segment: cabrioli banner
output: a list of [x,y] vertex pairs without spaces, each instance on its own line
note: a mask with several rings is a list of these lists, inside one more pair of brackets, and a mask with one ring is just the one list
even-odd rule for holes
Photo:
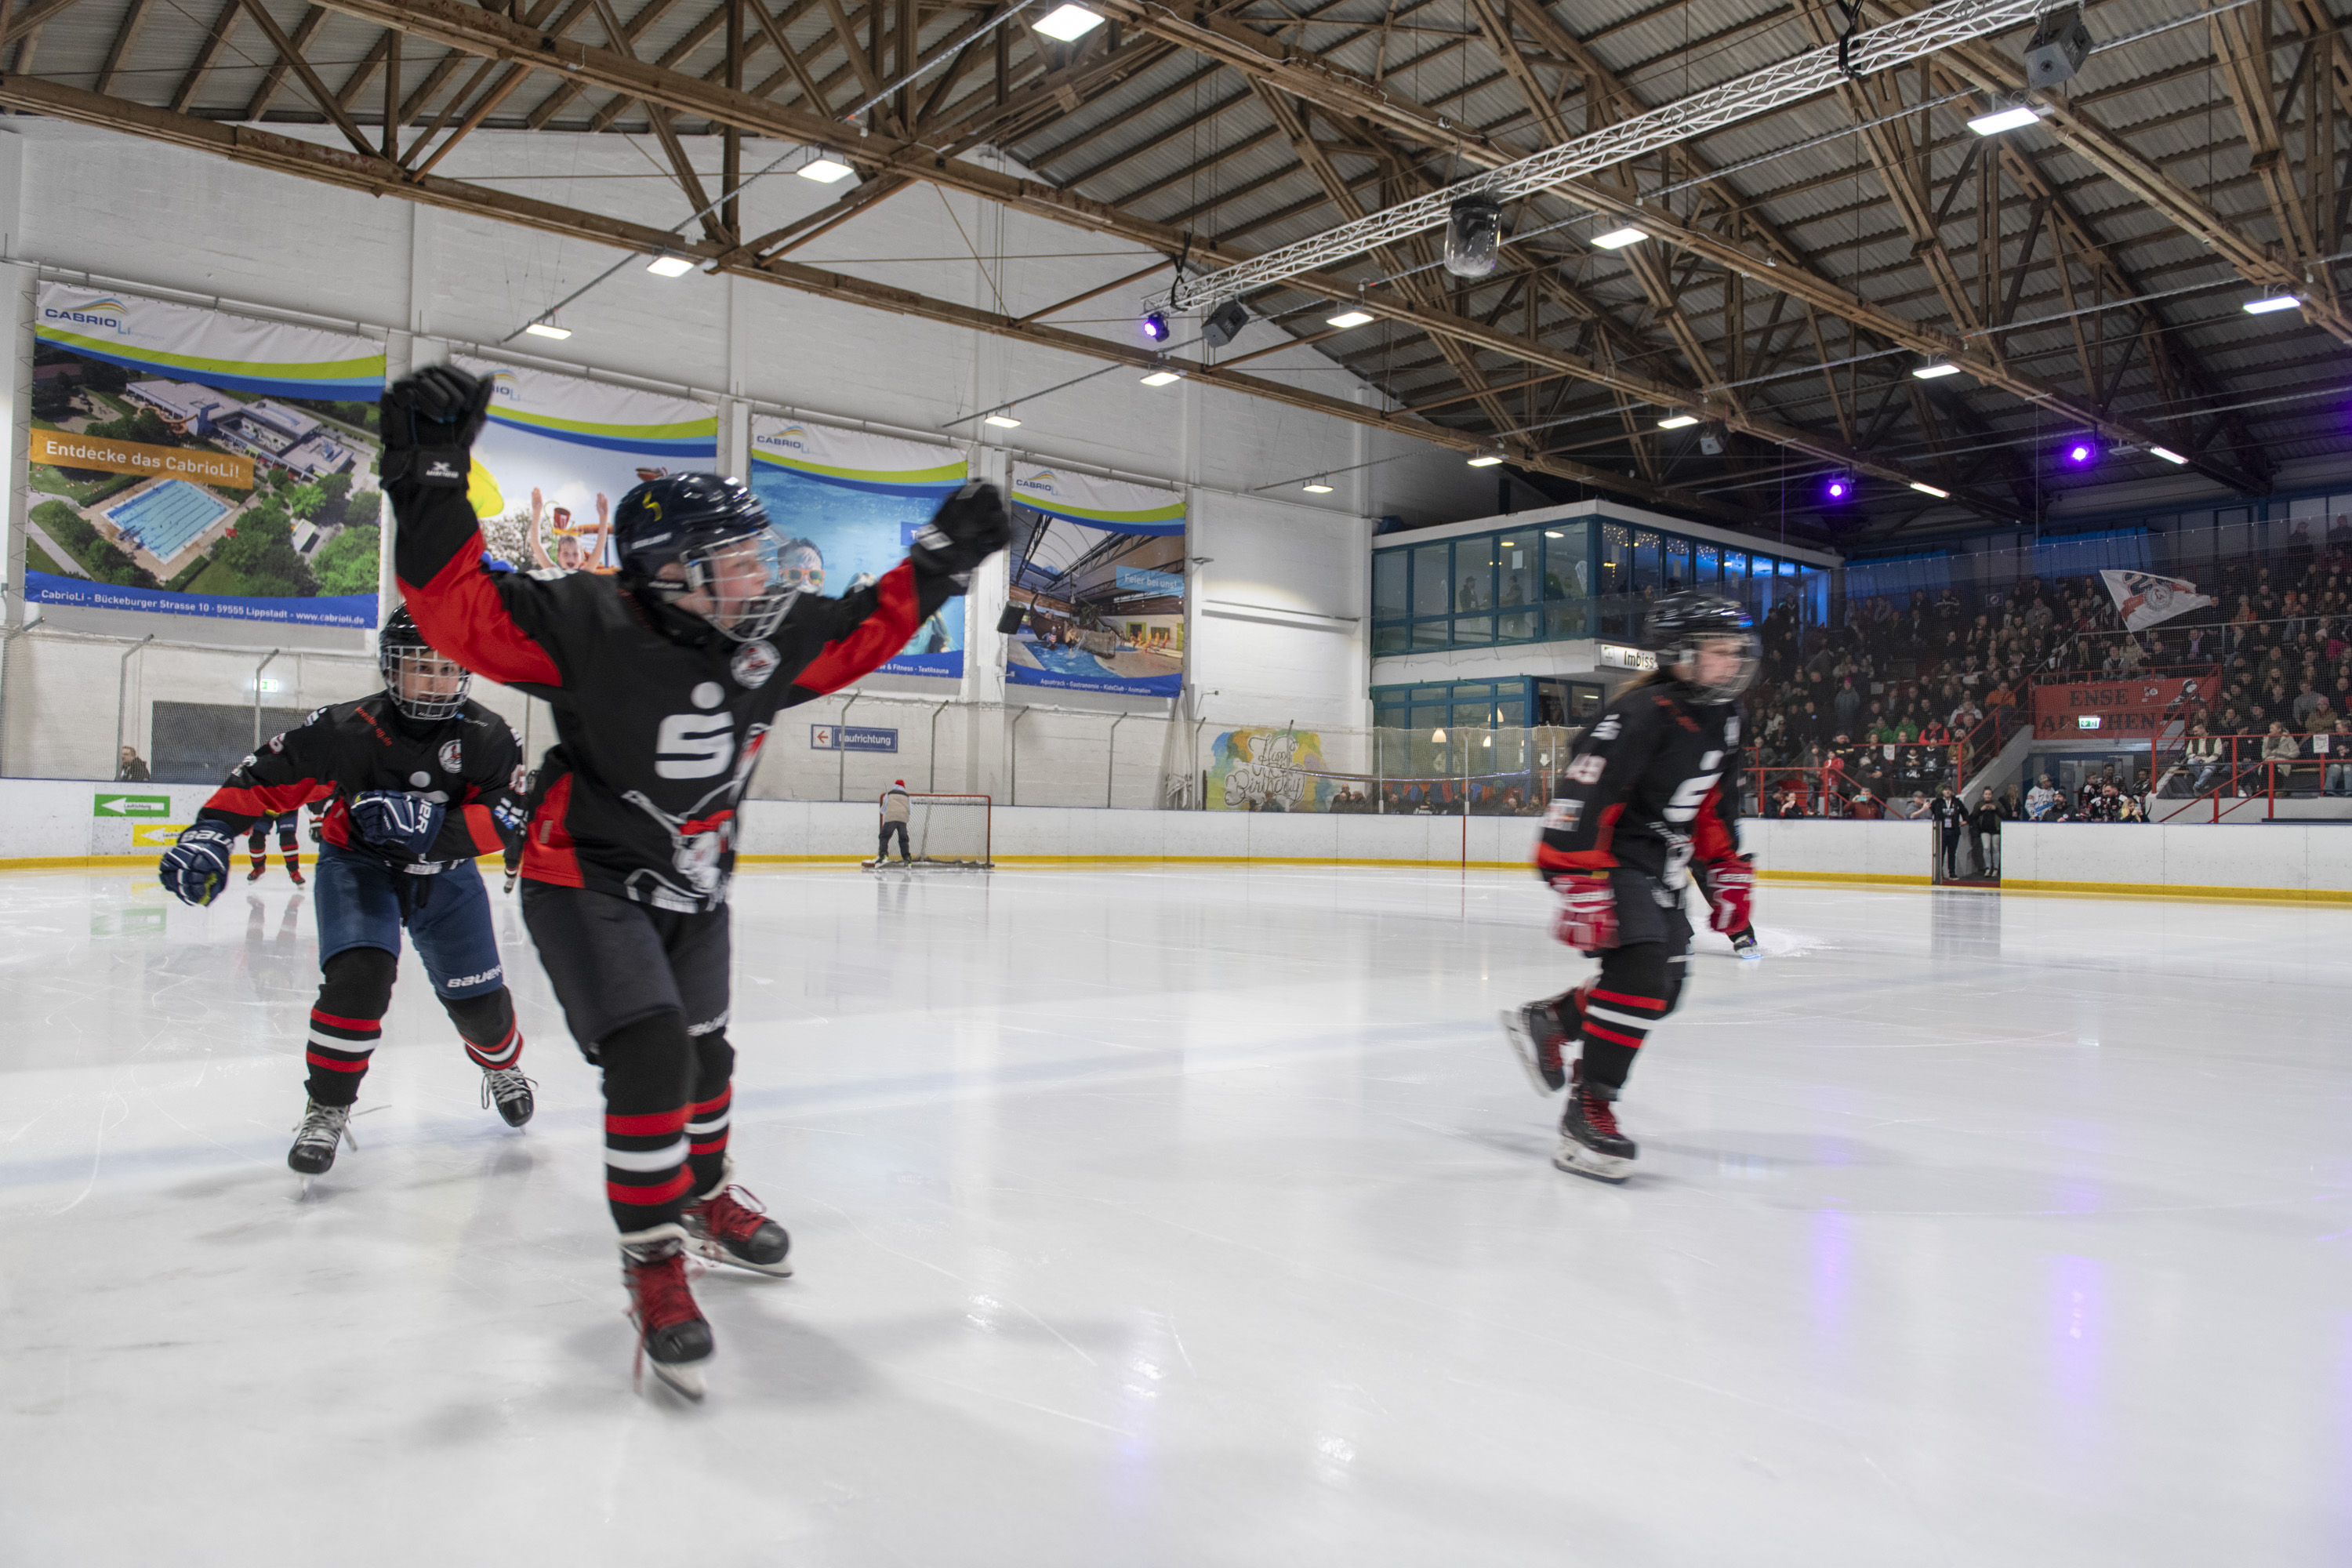
[[[968,477],[967,458],[958,449],[772,416],[755,416],[751,425],[751,487],[792,542],[788,548],[811,590],[838,597],[879,577],[904,559],[916,531]],[[879,668],[884,672],[953,679],[962,675],[966,600],[957,596],[924,623],[903,649]]]
[[386,364],[383,346],[368,339],[46,281],[37,288],[26,511],[26,597],[45,603],[261,622],[375,627],[381,539],[377,411]]
[[671,472],[707,471],[717,468],[717,413],[709,405],[556,373],[456,355],[454,364],[494,383],[488,420],[474,447],[470,494],[489,552],[522,570],[614,572],[611,510],[633,486]]
[[1183,498],[1176,492],[1015,462],[1012,483],[1015,524],[1010,578],[1012,602],[1026,612],[1022,628],[1010,646],[1006,676],[1016,684],[1173,699],[1181,691],[1184,641],[1186,517]]

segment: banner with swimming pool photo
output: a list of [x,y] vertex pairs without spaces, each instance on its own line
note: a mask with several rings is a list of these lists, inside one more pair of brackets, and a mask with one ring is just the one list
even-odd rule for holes
[[[793,560],[806,570],[811,590],[838,597],[878,577],[904,560],[916,531],[968,477],[967,458],[956,448],[765,416],[752,418],[750,484],[777,525],[792,538]],[[965,599],[956,596],[920,626],[904,648],[878,668],[883,672],[953,679],[961,676],[965,641]]]
[[26,597],[47,604],[287,624],[375,627],[383,509],[377,483],[377,405],[386,371],[383,345],[370,339],[46,281],[37,287],[24,533]]
[[489,553],[522,570],[584,571],[608,574],[617,570],[610,515],[622,496],[637,484],[673,472],[707,471],[717,468],[717,411],[709,405],[559,373],[458,355],[451,363],[494,384],[488,421],[474,447],[469,491]]
[[1184,651],[1185,507],[1177,492],[1017,462],[1011,469],[1014,527],[1010,572],[1010,600],[1024,612],[1021,628],[1009,646],[1007,677],[1015,684],[1172,699],[1181,691]]

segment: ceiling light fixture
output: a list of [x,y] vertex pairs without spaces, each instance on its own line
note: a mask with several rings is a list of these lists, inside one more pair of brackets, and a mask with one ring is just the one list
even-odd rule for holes
[[2186,457],[2162,446],[2151,446],[2148,449],[2151,455],[2175,465],[2185,465],[2189,461]]
[[1331,493],[1335,488],[1325,479],[1315,479],[1303,483],[1301,488],[1306,493],[1319,494]]
[[1339,329],[1349,329],[1369,323],[1375,319],[1370,313],[1360,310],[1349,310],[1328,319],[1327,325]]
[[571,330],[554,325],[551,321],[541,321],[530,323],[525,330],[529,334],[554,340],[565,340],[573,334]]
[[1594,237],[1591,243],[1598,248],[1613,250],[1622,248],[1651,237],[1645,231],[1629,225]]
[[1147,375],[1141,379],[1141,384],[1148,386],[1160,386],[1168,384],[1181,379],[1179,373],[1163,370]]
[[1002,413],[984,415],[982,422],[987,425],[1002,428],[1018,428],[1023,422]]
[[1935,379],[1960,373],[1962,367],[1945,362],[1937,361],[1915,367],[1911,373],[1914,377],[1920,379]]
[[1909,486],[1913,490],[1936,499],[1942,500],[1948,500],[1950,492],[1918,481],[1911,481]]
[[1664,430],[1671,430],[1684,428],[1697,425],[1699,421],[1696,416],[1685,415],[1675,415],[1656,421],[1657,428]]
[[856,172],[851,166],[832,157],[820,155],[795,171],[799,176],[823,184],[830,184],[850,176]]
[[2297,297],[2291,295],[2279,295],[2244,301],[2241,309],[2247,313],[2260,315],[2297,308],[2303,303]]
[[1482,453],[1467,459],[1467,467],[1483,468],[1499,465],[1505,461],[1504,456],[1495,453]]
[[1065,4],[1034,25],[1034,31],[1062,42],[1072,42],[1083,37],[1103,23],[1104,17],[1095,12],[1076,4]]
[[1967,121],[1968,128],[1980,137],[1991,136],[2035,123],[2041,116],[2032,106],[2021,104],[1971,119]]
[[648,262],[645,270],[664,278],[677,278],[694,270],[697,264],[692,258],[666,253],[656,257]]

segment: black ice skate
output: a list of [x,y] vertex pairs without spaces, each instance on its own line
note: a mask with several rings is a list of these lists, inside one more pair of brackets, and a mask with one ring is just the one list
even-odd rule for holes
[[1639,1149],[1618,1127],[1613,1111],[1614,1092],[1582,1083],[1581,1061],[1575,1064],[1568,1105],[1560,1124],[1561,1139],[1552,1163],[1562,1171],[1620,1184],[1631,1174]]
[[493,1106],[509,1126],[520,1127],[530,1120],[534,1112],[533,1082],[518,1068],[483,1068],[482,1105],[487,1109]]
[[292,883],[298,887],[305,885],[305,879],[298,865],[289,864],[288,868],[288,874]]
[[714,1344],[709,1326],[695,1301],[688,1282],[686,1252],[670,1226],[659,1239],[623,1244],[624,1279],[630,1297],[629,1317],[639,1331],[639,1363],[650,1360],[657,1377],[684,1396],[699,1401],[705,1393],[701,1364],[712,1355]]
[[1755,962],[1760,961],[1762,954],[1752,925],[1732,934],[1730,940],[1732,949],[1736,956],[1745,961]]
[[[1581,1026],[1581,991],[1580,987],[1558,999],[1535,1001],[1500,1013],[1500,1020],[1509,1044],[1539,1094],[1557,1093],[1568,1082],[1563,1048]],[[1574,1020],[1574,1029],[1564,1026],[1564,1018]]]
[[[789,1256],[790,1238],[784,1228],[766,1216],[754,1194],[728,1184],[724,1175],[713,1192],[695,1199],[684,1210],[682,1218],[693,1252],[704,1258],[776,1277],[787,1277],[793,1272]],[[727,1175],[733,1173],[730,1160]]]
[[349,1106],[323,1106],[313,1100],[309,1102],[304,1115],[296,1130],[297,1136],[287,1161],[293,1171],[308,1175],[322,1173],[332,1166],[340,1142],[347,1137],[347,1123],[352,1109]]
[[262,878],[266,870],[266,867],[261,864],[255,864],[250,870],[247,879],[249,883],[257,881]]

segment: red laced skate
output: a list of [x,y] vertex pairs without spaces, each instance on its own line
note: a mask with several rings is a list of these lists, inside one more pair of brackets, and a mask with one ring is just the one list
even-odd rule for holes
[[709,1198],[688,1205],[681,1216],[696,1251],[705,1258],[774,1276],[790,1275],[789,1237],[784,1229],[768,1217],[755,1194],[740,1186],[729,1185]]
[[711,1354],[712,1340],[709,1325],[691,1292],[688,1258],[681,1249],[656,1258],[625,1259],[624,1272],[632,1302],[626,1314],[639,1332],[632,1384],[641,1386],[645,1362],[650,1354],[657,1376],[689,1397],[699,1399],[703,1394],[698,1364]]
[[1621,1139],[1623,1135],[1614,1117],[1612,1102],[1591,1090],[1579,1089],[1582,1119],[1595,1132],[1611,1139]]

